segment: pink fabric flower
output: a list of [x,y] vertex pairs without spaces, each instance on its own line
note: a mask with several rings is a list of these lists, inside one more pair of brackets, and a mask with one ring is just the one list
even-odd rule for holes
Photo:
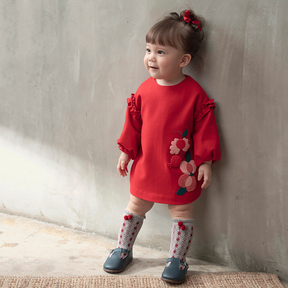
[[195,173],[197,168],[195,164],[194,160],[189,161],[191,162],[183,161],[181,162],[180,167],[181,170],[184,174],[179,177],[178,183],[181,188],[186,188],[187,192],[189,192],[193,191],[196,187],[197,182],[195,177],[194,174]]
[[181,139],[175,138],[171,143],[170,149],[170,153],[173,154],[179,154],[180,150],[183,150],[185,153],[189,148],[190,147],[189,140],[186,138]]

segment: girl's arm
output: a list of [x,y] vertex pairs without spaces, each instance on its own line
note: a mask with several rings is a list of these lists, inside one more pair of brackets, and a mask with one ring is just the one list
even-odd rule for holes
[[[194,154],[194,158],[195,164],[199,167],[198,172],[198,182],[204,178],[201,188],[206,189],[210,184],[212,180],[212,175],[211,164],[220,159],[221,152],[220,151],[220,145],[218,131],[213,110],[215,108],[215,104],[213,99],[209,100],[205,94],[202,100],[202,103],[199,108],[195,111],[194,116],[194,120],[195,120],[193,132]],[[210,159],[210,161],[206,160]]]

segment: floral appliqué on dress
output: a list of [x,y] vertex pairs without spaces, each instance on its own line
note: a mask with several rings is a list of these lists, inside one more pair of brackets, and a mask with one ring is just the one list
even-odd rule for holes
[[[194,160],[191,159],[191,154],[189,150],[190,146],[189,141],[186,137],[188,134],[188,128],[183,132],[176,131],[182,134],[182,139],[176,138],[171,142],[170,150],[170,154],[175,154],[171,157],[171,161],[167,164],[169,168],[179,168],[184,174],[180,176],[178,182],[180,189],[175,193],[178,195],[182,195],[187,192],[191,192],[196,188],[197,182],[196,178],[194,175],[197,169]],[[183,160],[184,158],[185,156],[185,160]]]
[[182,139],[176,138],[171,142],[170,150],[170,154],[176,154],[171,157],[171,162],[167,164],[169,168],[175,167],[176,168],[180,166],[181,162],[183,159],[187,150],[188,150],[190,146],[189,141],[186,137],[188,133],[188,129],[186,129],[183,133],[179,131],[175,131],[182,134]]
[[182,195],[186,193],[187,192],[191,192],[196,188],[197,182],[195,175],[197,168],[195,163],[194,160],[191,160],[191,155],[189,151],[188,151],[185,156],[185,161],[182,161],[180,165],[180,169],[184,174],[179,177],[178,183],[181,188],[177,191],[176,195]]

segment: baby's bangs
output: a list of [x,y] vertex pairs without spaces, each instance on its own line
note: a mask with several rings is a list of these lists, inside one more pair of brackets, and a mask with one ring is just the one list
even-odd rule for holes
[[176,31],[177,29],[173,23],[168,23],[166,22],[164,26],[161,22],[153,26],[148,32],[146,36],[146,43],[157,44],[163,46],[171,46],[178,49],[180,39],[176,39],[179,38],[174,36],[178,34]]

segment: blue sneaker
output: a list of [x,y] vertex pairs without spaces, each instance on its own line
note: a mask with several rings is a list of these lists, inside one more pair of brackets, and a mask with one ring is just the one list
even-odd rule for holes
[[168,258],[166,261],[166,265],[164,271],[163,271],[161,279],[167,282],[175,284],[179,284],[184,282],[186,278],[187,271],[189,267],[187,263],[180,260],[181,259],[175,258]]
[[125,270],[125,269],[132,260],[133,259],[133,255],[132,250],[128,250],[121,248],[118,248],[111,250],[109,255],[103,266],[104,271],[108,272],[109,273],[119,273]]

